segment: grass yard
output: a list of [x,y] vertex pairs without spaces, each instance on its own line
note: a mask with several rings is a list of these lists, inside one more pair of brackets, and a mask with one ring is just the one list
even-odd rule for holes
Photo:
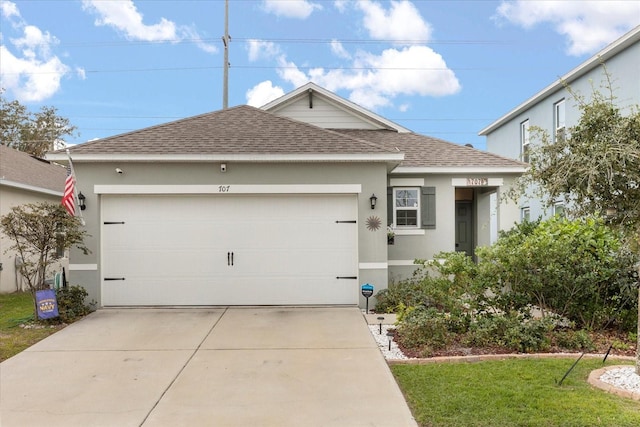
[[0,361],[4,361],[34,344],[59,330],[64,325],[55,325],[37,324],[42,326],[41,328],[25,329],[18,325],[25,323],[33,323],[34,309],[33,301],[30,293],[27,292],[23,293],[0,294]]
[[[391,368],[419,425],[425,427],[473,427],[483,426],[497,427],[516,426],[537,427],[640,426],[640,403],[629,399],[625,399],[593,388],[587,383],[588,374],[593,370],[602,367],[602,359],[582,359],[560,386],[556,385],[576,359],[512,359],[471,363],[439,363],[420,365],[393,365]],[[608,365],[620,363],[606,361]]]

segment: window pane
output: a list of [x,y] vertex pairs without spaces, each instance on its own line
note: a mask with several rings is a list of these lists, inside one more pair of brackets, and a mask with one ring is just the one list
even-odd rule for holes
[[565,100],[561,101],[556,104],[555,113],[555,126],[557,130],[565,127]]
[[417,226],[417,210],[404,210],[398,209],[396,213],[397,226]]
[[414,189],[409,189],[405,190],[396,190],[396,207],[407,207],[418,208],[418,191]]

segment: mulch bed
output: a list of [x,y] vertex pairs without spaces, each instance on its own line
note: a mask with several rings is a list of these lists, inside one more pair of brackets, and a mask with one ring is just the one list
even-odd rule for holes
[[[594,332],[589,334],[594,344],[595,348],[588,351],[589,353],[604,354],[608,351],[611,356],[629,356],[634,357],[636,354],[636,342],[629,341],[628,334],[615,331],[605,331],[603,332]],[[514,354],[513,349],[498,346],[476,347],[469,347],[461,345],[458,341],[443,349],[432,351],[428,357],[472,356],[485,355]],[[545,351],[536,351],[536,353],[581,353],[581,350],[563,348],[556,345],[552,345]],[[403,346],[395,340],[402,351],[408,358],[425,358],[424,354],[418,349],[407,348]],[[609,348],[614,342],[622,345],[616,345],[616,348]]]

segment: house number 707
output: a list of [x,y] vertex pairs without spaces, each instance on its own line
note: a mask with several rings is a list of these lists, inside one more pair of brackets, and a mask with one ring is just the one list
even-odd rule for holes
[[218,187],[219,193],[224,193],[229,192],[230,188],[230,186],[228,185],[226,186],[220,186]]

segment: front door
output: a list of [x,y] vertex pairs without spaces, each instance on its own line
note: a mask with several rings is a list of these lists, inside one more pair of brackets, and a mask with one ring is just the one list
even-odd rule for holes
[[455,250],[459,252],[465,252],[469,256],[473,256],[473,219],[472,210],[473,202],[469,201],[456,201],[455,228]]

